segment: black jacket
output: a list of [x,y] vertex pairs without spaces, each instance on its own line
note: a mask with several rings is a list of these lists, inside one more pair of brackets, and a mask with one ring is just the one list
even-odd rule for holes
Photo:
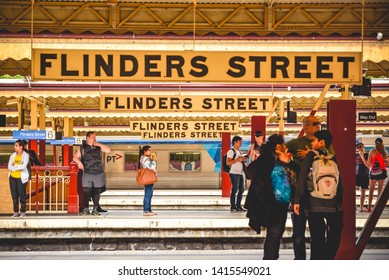
[[[261,230],[261,227],[268,227],[272,222],[273,212],[274,214],[273,208],[276,202],[271,181],[271,174],[275,165],[275,160],[274,156],[260,156],[257,160],[253,161],[247,168],[248,173],[252,179],[245,203],[245,208],[248,210],[246,215],[249,219],[249,226],[259,234]],[[290,163],[282,165],[294,170],[298,175],[299,168],[298,164],[291,160]],[[292,187],[292,194],[295,190]]]

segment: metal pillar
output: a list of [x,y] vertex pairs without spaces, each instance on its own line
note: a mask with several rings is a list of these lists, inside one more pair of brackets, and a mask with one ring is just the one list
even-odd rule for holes
[[266,117],[264,116],[252,116],[251,119],[251,142],[252,144],[255,140],[254,135],[255,131],[259,130],[263,133],[264,137],[265,140],[266,136]]
[[356,233],[356,187],[355,164],[356,123],[356,100],[331,100],[328,104],[328,110],[327,114],[328,118],[328,129],[333,135],[333,144],[343,184],[343,199],[342,210],[344,214],[343,219],[344,228],[343,226],[340,246],[337,254],[336,259],[356,259],[357,254],[355,245]]

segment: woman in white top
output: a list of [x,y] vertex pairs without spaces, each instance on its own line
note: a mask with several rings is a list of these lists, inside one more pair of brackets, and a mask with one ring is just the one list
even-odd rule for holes
[[[140,159],[139,161],[140,167],[149,169],[155,172],[156,174],[157,170],[156,167],[157,167],[156,163],[157,159],[156,154],[152,153],[151,146],[146,145],[141,148],[140,147],[139,154]],[[144,190],[143,211],[143,215],[146,216],[153,216],[157,214],[151,210],[151,201],[153,194],[153,188],[154,184],[144,185]]]
[[[14,145],[15,152],[11,154],[8,165],[9,173],[9,182],[11,194],[13,202],[13,209],[14,213],[12,217],[16,218],[17,217],[25,218],[26,206],[26,189],[29,178],[29,173],[27,167],[29,163],[29,157],[28,153],[24,151],[24,145],[22,140],[17,140]],[[19,200],[20,202],[20,213],[19,210]]]

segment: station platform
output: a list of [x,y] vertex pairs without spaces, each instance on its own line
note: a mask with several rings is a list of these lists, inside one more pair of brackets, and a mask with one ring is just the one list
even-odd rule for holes
[[[156,189],[152,201],[152,206],[157,215],[153,216],[143,216],[142,208],[143,190],[110,190],[102,194],[101,206],[109,211],[98,216],[88,216],[70,215],[66,213],[27,212],[27,218],[13,218],[8,214],[0,214],[0,251],[113,251],[194,250],[236,250],[259,249],[263,248],[265,229],[259,235],[249,228],[245,212],[229,212],[229,198],[221,197],[221,190],[160,190]],[[366,247],[370,249],[389,249],[389,206],[386,206]],[[285,233],[282,240],[281,249],[285,250],[292,249],[292,222],[288,214]],[[356,212],[356,237],[358,236],[370,214]],[[307,227],[306,235],[309,248],[309,231]]]

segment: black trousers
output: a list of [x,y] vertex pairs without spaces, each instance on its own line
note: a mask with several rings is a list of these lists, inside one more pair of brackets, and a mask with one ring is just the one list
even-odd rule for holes
[[20,212],[26,212],[26,201],[27,197],[26,192],[27,182],[23,184],[21,180],[21,178],[14,178],[11,176],[9,176],[9,182],[11,194],[13,202],[13,211],[15,212],[19,212],[19,200],[20,202]]
[[88,209],[89,207],[89,203],[91,196],[94,206],[94,208],[97,208],[99,205],[101,189],[103,188],[96,188],[92,187],[94,188],[83,188],[84,192],[84,204],[85,209]]
[[293,232],[292,237],[295,260],[305,260],[306,258],[306,249],[305,238],[306,224],[307,218],[304,214],[300,209],[300,215],[299,215],[292,213],[291,215],[293,226]]
[[279,252],[281,239],[285,229],[285,225],[287,217],[288,209],[288,204],[281,204],[275,203],[273,208],[272,215],[271,219],[272,221],[271,225],[267,227],[266,231],[266,235],[264,245],[264,251],[263,260],[277,260],[279,257]]
[[333,260],[335,257],[340,243],[342,227],[343,227],[343,212],[335,212],[319,213],[311,212],[308,218],[309,226],[311,237],[311,260]]

